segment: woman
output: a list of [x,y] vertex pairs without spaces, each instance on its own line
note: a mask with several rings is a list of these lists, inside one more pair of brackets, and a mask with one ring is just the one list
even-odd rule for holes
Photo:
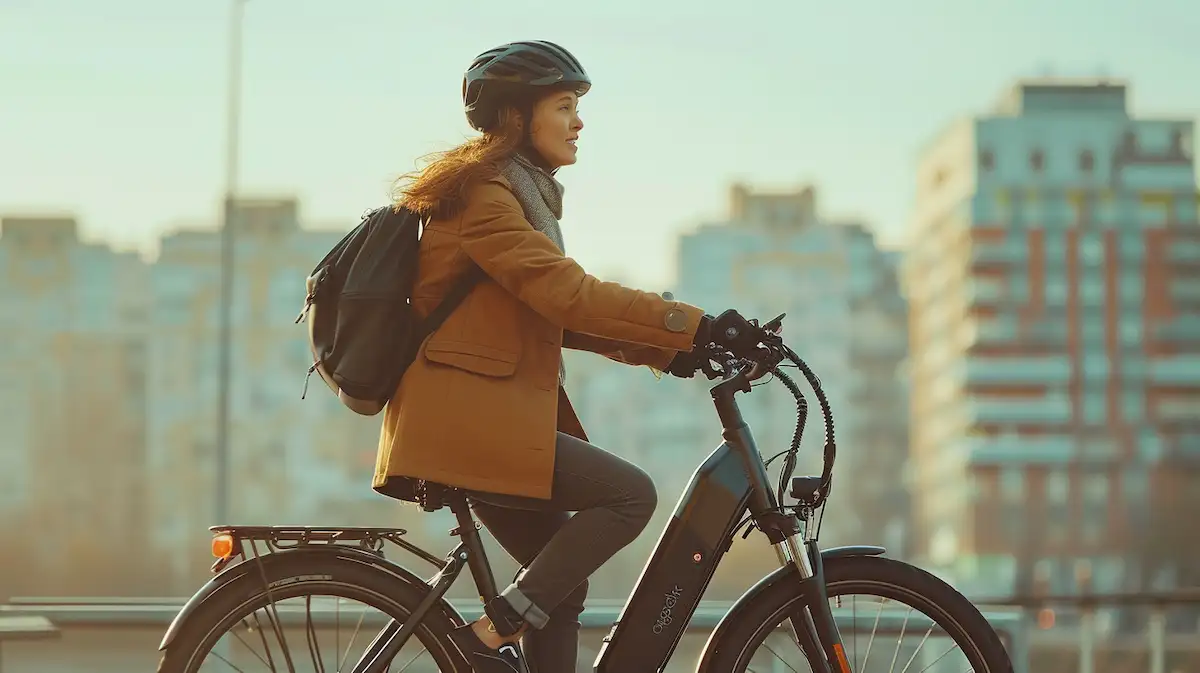
[[651,478],[639,468],[589,443],[562,388],[561,348],[589,350],[630,365],[646,365],[689,378],[698,368],[693,344],[708,343],[709,318],[698,308],[592,277],[565,253],[559,226],[563,189],[553,176],[558,168],[575,163],[580,130],[579,99],[591,86],[582,65],[564,49],[547,41],[506,44],[479,55],[467,70],[462,88],[467,119],[482,134],[445,153],[422,171],[401,179],[398,202],[429,218],[422,240],[414,300],[418,313],[427,314],[461,276],[476,264],[487,276],[431,337],[407,372],[384,416],[374,487],[387,495],[407,497],[416,478],[468,490],[476,515],[525,571],[492,605],[505,618],[494,625],[485,617],[455,634],[480,673],[525,671],[516,647],[501,647],[521,638],[530,671],[564,673],[576,670],[579,622],[591,573],[640,534],[657,506]]

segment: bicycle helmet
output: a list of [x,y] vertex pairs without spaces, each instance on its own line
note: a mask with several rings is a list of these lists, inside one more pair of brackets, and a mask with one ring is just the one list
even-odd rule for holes
[[590,89],[591,82],[582,65],[571,53],[557,44],[539,40],[508,43],[486,51],[475,58],[464,75],[462,92],[466,115],[471,127],[483,132],[495,123],[501,104],[510,100],[528,98],[542,88],[560,88],[573,91],[581,97]]

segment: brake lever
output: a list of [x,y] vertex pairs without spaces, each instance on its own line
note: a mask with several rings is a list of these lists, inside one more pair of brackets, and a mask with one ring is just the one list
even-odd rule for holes
[[718,378],[722,378],[729,367],[725,362],[721,362],[721,368],[719,369],[713,366],[713,360],[720,360],[724,352],[712,345],[703,348],[703,356],[699,363],[701,372],[710,380],[714,380]]
[[700,360],[700,370],[709,380],[713,380],[723,376],[722,372],[719,371],[714,368],[710,357],[705,357]]
[[763,359],[755,362],[749,371],[747,377],[749,381],[755,381],[765,376],[777,367],[782,361],[782,356],[776,349],[766,348],[759,348],[758,351],[762,355]]
[[777,336],[781,335],[782,329],[782,322],[787,313],[782,313],[770,321],[760,329],[765,332]]

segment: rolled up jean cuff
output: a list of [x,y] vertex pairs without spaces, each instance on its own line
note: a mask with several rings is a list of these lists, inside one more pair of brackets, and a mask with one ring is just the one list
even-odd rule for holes
[[515,583],[508,587],[500,594],[513,608],[530,627],[540,630],[546,626],[549,621],[549,616],[520,591]]

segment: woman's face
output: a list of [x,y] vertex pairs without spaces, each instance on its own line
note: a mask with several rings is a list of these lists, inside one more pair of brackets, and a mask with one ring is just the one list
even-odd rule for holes
[[554,93],[539,100],[533,107],[531,129],[531,141],[534,148],[549,165],[551,170],[576,163],[576,142],[583,124],[578,114],[579,97],[573,92],[565,91]]

